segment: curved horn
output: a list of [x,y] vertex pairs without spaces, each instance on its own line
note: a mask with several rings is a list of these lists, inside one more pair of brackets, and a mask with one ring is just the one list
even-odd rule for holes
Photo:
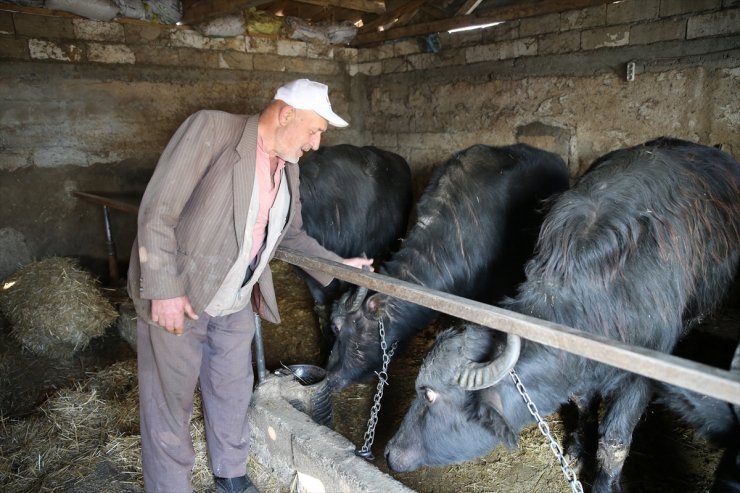
[[369,288],[360,286],[356,289],[355,295],[352,300],[350,305],[350,300],[347,300],[347,309],[348,313],[350,313],[359,310],[359,309],[367,294]]
[[504,351],[500,356],[489,362],[478,362],[469,361],[460,369],[457,375],[457,384],[467,390],[478,390],[493,386],[497,383],[513,368],[517,361],[521,350],[521,338],[513,334],[507,334],[507,339]]

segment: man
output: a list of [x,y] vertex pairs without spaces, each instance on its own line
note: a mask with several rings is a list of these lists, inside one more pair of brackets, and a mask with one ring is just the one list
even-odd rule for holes
[[[253,383],[251,344],[255,330],[254,308],[266,321],[280,322],[269,263],[277,244],[359,268],[372,263],[372,259],[344,259],[324,249],[302,229],[297,162],[304,152],[317,148],[328,123],[341,128],[348,124],[331,109],[327,85],[300,78],[278,89],[274,99],[261,114],[250,116],[234,115],[218,111],[200,111],[190,116],[174,134],[159,160],[140,205],[137,239],[133,245],[127,287],[137,309],[137,343],[143,468],[146,492],[192,492],[191,473],[195,457],[189,426],[196,384],[200,380],[209,460],[217,492],[257,492],[245,473],[251,437],[247,417]],[[333,279],[322,273],[310,274],[326,285]]]

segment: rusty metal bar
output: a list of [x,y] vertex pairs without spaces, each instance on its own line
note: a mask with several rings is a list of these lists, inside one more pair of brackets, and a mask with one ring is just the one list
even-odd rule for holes
[[408,301],[428,307],[440,312],[516,335],[603,363],[735,404],[740,406],[740,379],[731,372],[682,358],[637,346],[625,344],[612,339],[531,317],[490,305],[434,290],[379,274],[366,272],[342,264],[313,257],[307,257],[295,251],[280,247],[274,257],[305,269],[324,272],[342,280]]

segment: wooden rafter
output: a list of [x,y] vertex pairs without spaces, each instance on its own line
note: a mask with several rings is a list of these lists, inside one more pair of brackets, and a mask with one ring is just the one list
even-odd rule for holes
[[385,14],[370,22],[365,24],[360,31],[365,32],[386,31],[394,26],[403,25],[409,21],[428,0],[411,0],[394,10]]
[[487,11],[485,15],[476,15],[458,16],[443,20],[413,25],[405,27],[391,28],[384,31],[368,30],[362,30],[351,45],[358,47],[377,44],[389,40],[407,37],[423,36],[435,33],[443,32],[453,29],[483,25],[498,22],[516,20],[522,18],[583,8],[606,3],[610,3],[614,0],[544,0],[538,3],[526,5],[501,7],[493,10]]
[[293,0],[294,2],[303,3],[324,7],[328,6],[377,14],[385,14],[386,12],[385,0]]
[[472,14],[472,13],[480,4],[483,0],[468,0],[456,11],[455,16],[468,15]]

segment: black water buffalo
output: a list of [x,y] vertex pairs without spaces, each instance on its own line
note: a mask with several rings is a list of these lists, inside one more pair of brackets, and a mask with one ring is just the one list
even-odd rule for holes
[[[523,279],[523,264],[532,252],[543,214],[540,209],[544,199],[569,187],[567,169],[560,156],[523,144],[500,147],[476,145],[454,154],[435,172],[416,206],[417,220],[397,252],[378,268],[380,273],[434,289],[472,298],[496,299],[498,295],[513,294],[514,286]],[[336,339],[327,367],[329,384],[337,391],[369,377],[381,367],[382,357],[378,327],[381,319],[385,328],[388,347],[397,342],[402,344],[433,320],[438,312],[381,293],[367,294],[367,288],[346,292],[334,306],[331,317]]]
[[[740,259],[740,164],[717,149],[665,138],[605,155],[573,187],[554,202],[542,226],[535,256],[526,264],[526,281],[519,286],[517,296],[502,304],[509,310],[668,353],[694,320],[713,311],[727,291]],[[620,491],[620,472],[628,454],[633,430],[652,395],[652,380],[585,358],[511,336],[508,342],[521,342],[521,352],[504,343],[503,360],[496,355],[502,351],[495,332],[474,325],[442,332],[424,363],[416,381],[417,395],[399,429],[386,448],[387,463],[395,471],[409,471],[424,465],[461,462],[488,452],[500,444],[514,446],[523,427],[534,421],[510,379],[501,380],[513,365],[542,416],[549,414],[571,399],[583,410],[593,409],[593,402],[603,398],[603,414],[600,419],[594,492]]]
[[[304,230],[323,246],[343,257],[357,257],[365,255],[369,258],[381,259],[394,249],[405,234],[413,200],[410,168],[405,160],[397,154],[373,146],[359,147],[347,144],[322,147],[305,158],[300,165],[300,190]],[[341,291],[342,282],[336,280],[325,287],[299,269],[312,295],[320,319],[325,318],[323,306],[329,306]]]

